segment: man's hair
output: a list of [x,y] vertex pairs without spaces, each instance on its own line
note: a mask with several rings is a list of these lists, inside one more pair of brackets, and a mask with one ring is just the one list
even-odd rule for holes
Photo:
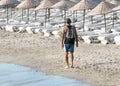
[[66,21],[67,24],[70,24],[71,23],[71,19],[69,18],[67,18]]

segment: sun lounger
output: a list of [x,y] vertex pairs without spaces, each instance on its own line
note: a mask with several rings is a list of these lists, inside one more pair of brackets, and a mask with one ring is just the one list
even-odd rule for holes
[[108,42],[105,37],[106,36],[100,36],[99,35],[98,40],[100,40],[101,44],[107,44]]
[[90,44],[91,43],[90,36],[82,36],[83,41],[88,44]]
[[115,44],[120,45],[120,36],[115,36],[114,38]]
[[52,30],[52,34],[56,37],[60,37],[62,33],[61,31],[57,30],[53,31]]
[[102,35],[98,37],[98,40],[100,40],[101,44],[113,44],[114,42],[114,35],[106,34],[108,35]]
[[26,27],[25,30],[26,28],[26,32],[31,34],[32,32],[33,34],[33,30],[36,28],[32,27]]
[[11,25],[6,25],[5,28],[6,31],[14,32],[18,32],[19,31],[18,27]]

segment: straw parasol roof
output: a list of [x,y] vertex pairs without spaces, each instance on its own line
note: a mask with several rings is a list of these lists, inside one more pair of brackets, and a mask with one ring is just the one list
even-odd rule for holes
[[[34,8],[38,5],[37,1],[33,0],[25,0],[21,2],[16,8],[23,9],[21,10],[26,9],[27,9],[28,14],[27,15],[27,24],[29,21],[29,8]],[[23,10],[22,12],[22,20],[23,18]]]
[[95,7],[102,1],[104,0],[88,0],[89,2],[92,6],[93,9]]
[[0,5],[5,6],[3,5],[8,5],[17,4],[20,2],[16,0],[0,0]]
[[89,0],[81,0],[80,2],[69,9],[69,10],[73,11],[77,10],[75,11],[79,10],[83,10],[83,30],[84,32],[85,19],[85,11],[86,9],[90,9],[91,7],[89,2],[87,1]]
[[69,9],[70,10],[82,10],[91,8],[90,4],[89,4],[88,0],[81,0],[80,2]]
[[35,8],[38,4],[38,2],[37,4],[35,0],[25,0],[21,2],[16,8],[26,9],[31,8]]
[[8,9],[9,5],[11,7],[19,3],[19,1],[15,0],[0,0],[0,4],[1,6],[5,6],[6,7],[6,11],[7,21],[7,25],[8,23],[9,18],[8,11],[9,13]]
[[61,0],[61,1],[52,6],[52,8],[59,9],[67,9],[73,6],[74,4],[75,6],[75,2],[73,2],[69,0]]
[[54,2],[50,0],[44,0],[42,1],[41,2],[39,6],[37,6],[36,10],[48,8],[52,8],[50,7],[54,5]]
[[[38,5],[35,10],[44,9],[45,9],[45,27],[46,27],[47,15],[49,19],[50,15],[50,10],[51,6],[53,6],[56,2],[57,1],[49,0],[42,0],[40,4],[39,3],[39,7]],[[48,16],[47,14],[48,12]]]
[[80,0],[69,0],[76,3],[80,2]]
[[55,3],[59,2],[61,0],[50,0],[53,1]]
[[35,0],[36,3],[38,3],[38,6],[40,4],[41,0]]
[[116,5],[120,5],[120,1],[118,0],[110,0],[112,1],[107,1],[110,3]]
[[112,11],[116,11],[120,10],[120,5],[112,9]]
[[87,16],[89,16],[100,15],[105,14],[111,12],[111,9],[110,4],[104,1],[103,1],[99,4],[86,15]]
[[106,19],[106,13],[108,13],[112,11],[112,10],[111,6],[112,8],[111,4],[110,4],[105,1],[103,1],[99,4],[86,15],[87,16],[101,15],[104,15],[105,28],[105,32],[107,31],[106,28],[107,30]]

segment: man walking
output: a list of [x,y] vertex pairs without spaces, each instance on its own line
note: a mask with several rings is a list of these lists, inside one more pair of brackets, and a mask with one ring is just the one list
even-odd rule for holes
[[[66,24],[63,28],[62,33],[62,49],[64,46],[65,54],[65,60],[66,64],[65,68],[69,68],[69,67],[73,68],[73,63],[74,57],[73,52],[74,54],[74,45],[76,42],[76,47],[78,47],[78,37],[77,32],[75,27],[71,25],[71,19],[69,18],[66,19]],[[71,61],[71,65],[69,65],[69,61],[68,56],[70,54]]]

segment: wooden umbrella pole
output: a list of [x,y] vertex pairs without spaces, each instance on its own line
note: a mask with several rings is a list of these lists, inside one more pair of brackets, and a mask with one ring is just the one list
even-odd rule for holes
[[104,15],[104,19],[105,27],[105,32],[107,32],[106,21],[106,15],[104,13],[103,17]]
[[48,8],[46,8],[46,22],[48,22]]
[[8,15],[9,17],[8,12],[8,5],[6,6],[7,18],[7,25],[8,23],[8,18],[9,20]]
[[114,11],[113,13],[112,24],[113,29],[114,27]]
[[65,26],[66,16],[66,10],[64,10],[64,24]]
[[75,18],[75,11],[72,11],[72,17],[74,21]]
[[[38,19],[36,18],[37,16],[37,10],[35,10],[35,21]],[[37,6],[38,5],[35,5],[35,9]]]
[[12,6],[11,8],[11,19],[12,17]]
[[29,7],[27,10],[28,12],[27,19],[27,23],[29,23]]
[[35,22],[37,19],[37,11],[35,9]]
[[45,26],[46,28],[46,23],[47,19],[46,21],[47,13],[47,7],[45,10]]
[[114,16],[117,23],[118,18],[117,15],[117,10],[114,14]]
[[76,13],[76,19],[77,17],[77,10],[75,11]]
[[93,24],[93,16],[91,16],[91,24]]
[[84,32],[85,20],[85,8],[83,11],[83,32]]
[[50,22],[50,8],[48,8],[48,22]]
[[22,21],[23,19],[23,8],[22,10]]

